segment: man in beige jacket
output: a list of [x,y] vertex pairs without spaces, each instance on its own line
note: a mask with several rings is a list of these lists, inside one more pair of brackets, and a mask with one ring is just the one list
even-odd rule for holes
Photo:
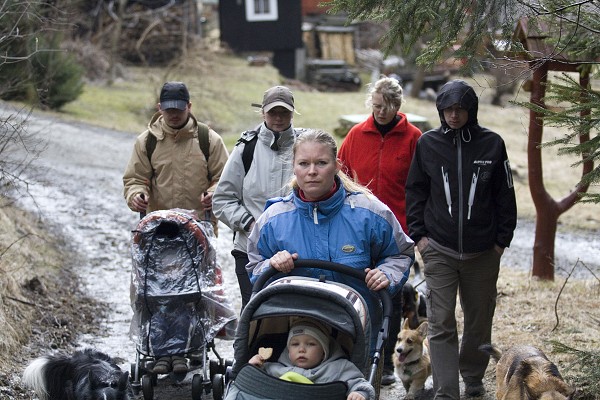
[[[166,82],[162,88],[158,108],[148,125],[148,129],[137,137],[132,154],[123,177],[124,195],[130,210],[142,213],[165,209],[178,208],[195,210],[201,218],[204,212],[212,210],[212,195],[228,157],[228,152],[220,135],[205,126],[195,118],[191,111],[190,95],[185,84],[180,82]],[[203,152],[198,138],[201,134],[208,135],[209,148],[208,161]],[[155,145],[149,159],[147,141],[152,134]]]
[[[212,196],[228,157],[228,152],[220,135],[197,120],[191,113],[190,95],[186,85],[180,82],[166,82],[162,88],[158,108],[148,125],[148,129],[138,136],[130,159],[123,176],[124,196],[131,211],[143,213],[167,209],[178,208],[196,211],[201,219],[206,212],[212,212]],[[158,374],[165,374],[169,372],[184,373],[188,371],[187,360],[181,356],[160,357],[154,366],[153,371]],[[216,219],[211,215],[211,219],[216,229]]]

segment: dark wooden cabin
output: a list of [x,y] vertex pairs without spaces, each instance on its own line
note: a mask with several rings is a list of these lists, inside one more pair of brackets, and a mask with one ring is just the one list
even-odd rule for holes
[[257,52],[264,51],[273,52],[272,63],[284,77],[296,78],[299,55],[304,46],[302,38],[302,5],[300,0],[219,0],[219,16],[221,40],[236,52]]

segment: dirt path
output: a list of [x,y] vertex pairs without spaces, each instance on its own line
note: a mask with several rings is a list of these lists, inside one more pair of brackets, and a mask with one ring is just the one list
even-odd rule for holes
[[[67,124],[57,120],[34,117],[30,119],[30,131],[37,132],[48,141],[48,147],[36,164],[36,174],[31,179],[40,183],[31,187],[37,205],[26,199],[23,204],[29,209],[38,212],[48,224],[69,239],[75,250],[83,255],[83,264],[78,267],[87,292],[93,297],[107,303],[112,311],[102,326],[102,335],[94,337],[82,336],[79,341],[81,347],[92,346],[122,360],[122,367],[129,370],[129,363],[135,361],[135,344],[128,339],[129,322],[131,317],[129,298],[130,253],[129,248],[130,232],[135,226],[139,216],[127,208],[122,196],[122,174],[130,154],[135,137],[131,134],[101,129],[81,124]],[[513,246],[505,253],[504,264],[528,269],[531,259],[532,233],[533,227],[531,223],[520,223]],[[232,236],[230,230],[221,224],[218,245],[219,262],[223,269],[227,290],[234,302],[235,309],[239,309],[239,296],[232,260],[229,254]],[[589,243],[600,238],[589,238],[583,239],[568,234],[563,240],[557,241],[558,260],[573,264],[579,256],[572,250],[584,242],[588,256],[592,251],[589,263],[598,265],[600,254],[596,256],[593,249],[600,251],[600,243]],[[189,378],[177,385],[161,385],[155,392],[155,399],[177,400],[190,398]],[[404,391],[399,383],[382,391],[382,399],[395,399],[403,396]],[[217,348],[223,357],[232,358],[232,342],[217,342]],[[563,246],[570,246],[568,251],[563,250]]]
[[[85,286],[85,291],[98,300],[107,303],[111,312],[103,323],[102,335],[93,337],[83,336],[79,339],[80,347],[94,347],[123,361],[121,367],[128,370],[136,355],[135,346],[128,336],[131,313],[129,296],[130,262],[130,231],[134,229],[139,217],[128,209],[122,197],[122,174],[130,154],[135,137],[130,134],[99,129],[85,125],[66,124],[55,120],[32,118],[30,122],[30,131],[37,131],[47,139],[47,148],[36,164],[35,179],[40,183],[30,188],[37,205],[33,204],[29,198],[25,200],[24,205],[40,214],[41,218],[68,238],[74,249],[83,255],[84,263],[78,267]],[[237,294],[237,285],[227,250],[231,241],[231,232],[223,225],[219,241],[219,262],[223,266],[227,293]],[[191,399],[190,375],[185,381],[171,385],[169,380],[159,382],[154,399]],[[217,343],[222,357],[232,358],[231,342]],[[234,306],[239,310],[239,300],[236,296]]]

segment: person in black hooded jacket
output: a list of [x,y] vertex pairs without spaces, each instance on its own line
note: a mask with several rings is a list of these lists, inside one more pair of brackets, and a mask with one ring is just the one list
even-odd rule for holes
[[[478,99],[474,89],[461,79],[447,82],[440,90],[436,102],[442,126],[425,133],[418,141],[406,184],[408,234],[417,245],[424,262],[424,273],[428,292],[426,297],[435,399],[460,399],[459,373],[463,378],[466,396],[475,397],[485,393],[482,381],[490,358],[477,348],[482,344],[491,342],[492,324],[495,308],[500,259],[504,249],[510,245],[517,220],[516,202],[511,171],[504,142],[499,135],[479,125],[477,120]],[[455,311],[457,292],[464,315],[464,329],[459,349]]]

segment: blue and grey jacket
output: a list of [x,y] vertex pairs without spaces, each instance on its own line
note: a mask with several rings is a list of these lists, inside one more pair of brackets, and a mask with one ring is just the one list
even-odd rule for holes
[[[460,80],[454,80],[443,86],[437,98],[436,105],[440,116],[441,126],[425,133],[418,141],[407,182],[407,223],[410,237],[417,243],[422,237],[429,237],[439,244],[460,254],[482,252],[490,249],[496,244],[502,248],[509,247],[517,219],[516,202],[511,171],[504,141],[499,135],[479,125],[477,121],[478,99],[472,87]],[[470,114],[467,122],[461,129],[451,129],[444,119],[443,110],[457,103]]]
[[[253,283],[263,271],[270,268],[269,259],[279,251],[286,250],[292,253],[298,253],[300,259],[317,259],[335,262],[359,269],[372,268],[379,268],[391,282],[390,293],[395,294],[407,280],[414,257],[414,243],[403,231],[399,223],[389,208],[375,197],[359,193],[348,193],[338,179],[338,189],[330,199],[319,202],[306,202],[300,199],[296,191],[284,198],[269,199],[264,212],[257,221],[248,241],[248,253],[250,262],[246,267]],[[292,270],[293,275],[311,276],[316,278],[323,276],[330,280],[343,283],[355,288],[367,302],[372,316],[375,309],[371,307],[374,297],[369,291],[365,284],[357,284],[355,279],[334,272],[317,269]]]

